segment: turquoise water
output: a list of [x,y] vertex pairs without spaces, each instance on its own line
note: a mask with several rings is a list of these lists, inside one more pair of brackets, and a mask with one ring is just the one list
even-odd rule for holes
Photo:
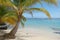
[[40,19],[34,18],[36,19],[27,19],[27,21],[25,23],[25,27],[29,27],[38,28],[60,28],[60,19],[49,19],[51,20],[47,19]]

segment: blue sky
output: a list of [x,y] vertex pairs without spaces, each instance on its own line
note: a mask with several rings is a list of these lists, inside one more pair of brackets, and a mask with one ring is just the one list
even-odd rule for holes
[[[46,9],[46,11],[47,9],[50,14],[52,18],[60,18],[60,0],[58,0],[58,6],[52,5],[48,5],[47,3],[43,3],[42,6],[39,4],[38,3],[30,7],[42,8],[40,7],[42,7]],[[33,17],[29,14],[22,14],[27,18],[48,18],[43,12],[35,11],[33,11]]]

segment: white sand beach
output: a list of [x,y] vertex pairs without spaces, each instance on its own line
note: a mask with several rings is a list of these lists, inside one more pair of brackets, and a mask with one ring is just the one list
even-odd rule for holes
[[41,29],[29,28],[26,28],[22,29],[18,29],[17,33],[16,34],[16,38],[14,39],[8,39],[11,40],[60,40],[60,34],[56,34],[52,32],[54,31],[51,31],[44,29],[45,30]]

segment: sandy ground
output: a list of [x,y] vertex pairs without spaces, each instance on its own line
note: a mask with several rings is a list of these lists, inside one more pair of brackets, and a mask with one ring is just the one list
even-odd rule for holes
[[12,40],[60,40],[60,34],[56,34],[52,32],[54,31],[50,31],[43,29],[45,30],[41,29],[30,28],[27,28],[23,29],[18,29],[18,31],[16,35],[16,38],[14,39],[9,39]]
[[50,31],[43,29],[45,30],[41,29],[29,28],[26,28],[22,29],[18,29],[17,33],[16,34],[16,38],[14,39],[4,39],[7,40],[60,40],[60,34],[56,34],[52,32],[54,31]]

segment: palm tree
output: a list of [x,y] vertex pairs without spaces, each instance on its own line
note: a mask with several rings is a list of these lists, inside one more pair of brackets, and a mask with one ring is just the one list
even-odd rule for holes
[[[50,19],[51,17],[49,13],[46,9],[42,8],[29,8],[29,6],[31,6],[37,3],[38,3],[42,4],[40,3],[45,2],[49,4],[55,4],[56,6],[57,2],[56,0],[0,0],[0,5],[2,5],[12,8],[12,11],[16,12],[12,14],[16,14],[17,15],[17,19],[16,17],[17,21],[16,26],[12,29],[10,33],[3,35],[6,37],[11,37],[15,36],[16,33],[18,28],[18,24],[21,23],[23,25],[24,25],[24,21],[26,21],[26,19],[23,15],[23,13],[29,11],[29,15],[30,13],[32,16],[32,11],[35,10],[40,11],[45,13],[43,14],[46,14]],[[4,21],[7,21],[10,19],[10,18],[7,20],[6,19],[6,17]],[[8,11],[9,15],[11,14],[9,13]],[[15,17],[14,16],[14,18],[15,18]],[[12,19],[13,19],[13,18],[12,17]],[[16,21],[15,20],[15,22],[16,22]],[[9,21],[9,23],[10,23],[10,22]],[[11,23],[12,23],[12,22],[11,21]],[[14,25],[14,22],[13,23]]]
[[[9,23],[8,22],[11,24],[15,24],[15,21],[17,21],[17,16],[15,12],[7,7],[2,5],[0,5],[0,24],[4,24],[5,22]],[[4,19],[4,20],[3,21],[3,19]]]
[[[9,24],[15,25],[17,21],[18,18],[15,11],[11,9],[10,8],[3,5],[0,5],[0,26],[3,25],[3,26],[7,24],[5,23],[11,23]],[[6,36],[4,35],[3,35],[4,37]]]

